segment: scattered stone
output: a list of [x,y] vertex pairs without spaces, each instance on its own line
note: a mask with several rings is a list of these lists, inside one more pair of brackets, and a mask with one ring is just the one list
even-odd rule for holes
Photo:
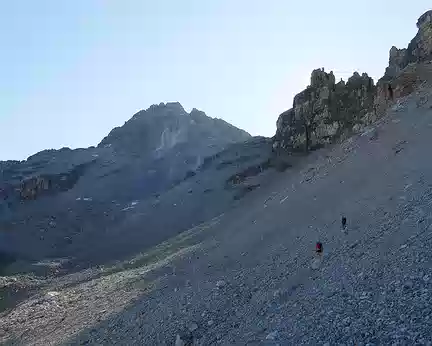
[[177,334],[175,342],[175,346],[185,346],[186,344],[182,339],[180,335],[178,334]]
[[198,327],[197,323],[191,323],[188,329],[189,329],[190,332],[193,332],[197,330],[198,328]]
[[314,270],[320,269],[319,268],[321,264],[321,260],[317,258],[317,259],[312,260],[311,267]]
[[351,250],[352,249],[359,245],[359,241],[356,241],[350,245]]
[[223,280],[220,280],[216,282],[216,287],[219,288],[223,288],[226,284],[227,283]]
[[404,288],[407,289],[411,289],[413,286],[413,282],[411,281],[406,281],[404,284]]
[[369,140],[373,141],[378,139],[378,132],[376,128],[373,128],[370,133],[368,139],[369,137]]
[[276,340],[278,336],[278,331],[274,331],[270,333],[266,336],[266,340]]
[[400,100],[398,100],[396,104],[392,106],[392,108],[391,109],[396,112],[399,112],[405,110],[405,106],[404,103],[400,102]]
[[282,291],[278,289],[279,290],[275,290],[273,293],[273,297],[276,298],[280,297],[282,293]]
[[60,293],[55,291],[49,291],[51,292],[47,292],[47,295],[50,297],[55,297],[60,295]]
[[193,345],[194,338],[191,332],[186,332],[178,334],[177,334],[175,342],[175,346],[189,346]]
[[393,145],[393,150],[395,155],[401,152],[405,147],[405,145],[407,142],[406,140],[403,140],[399,141],[394,147]]

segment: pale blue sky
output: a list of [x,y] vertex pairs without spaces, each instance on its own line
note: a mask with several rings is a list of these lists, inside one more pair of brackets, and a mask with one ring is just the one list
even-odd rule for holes
[[156,0],[63,0],[0,0],[0,159],[22,159],[42,149],[68,146],[73,148],[95,145],[114,127],[121,125],[137,111],[159,102],[178,101],[188,110],[194,107],[205,111],[209,116],[222,118],[256,135],[273,136],[277,116],[292,105],[292,97],[308,85],[311,69],[322,67],[334,71],[337,78],[345,78],[354,71],[365,72],[376,78],[382,75],[387,64],[390,46],[405,47],[417,31],[415,24],[419,16],[431,7],[430,1],[374,0],[353,1],[340,0],[318,1],[260,0]]

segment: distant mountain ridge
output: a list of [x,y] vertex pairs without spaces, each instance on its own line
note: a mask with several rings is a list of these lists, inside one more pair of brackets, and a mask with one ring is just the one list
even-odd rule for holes
[[[250,138],[249,134],[221,120],[208,117],[202,112],[194,109],[188,114],[179,103],[160,103],[137,113],[122,126],[114,128],[100,143],[96,148],[76,149],[45,150],[29,157],[26,161],[12,161],[0,162],[0,191],[4,200],[35,199],[42,195],[55,193],[56,184],[52,184],[55,176],[59,176],[62,182],[67,182],[72,172],[78,169],[84,180],[98,178],[99,182],[91,186],[95,187],[102,186],[101,190],[107,191],[106,183],[114,194],[119,180],[124,182],[120,188],[124,192],[138,192],[141,199],[145,194],[157,192],[184,177],[188,171],[192,171],[201,165],[204,157],[212,155],[224,149],[231,144],[244,141]],[[74,177],[74,185],[80,179]],[[64,183],[61,191],[68,184]],[[90,171],[90,176],[85,175]]]

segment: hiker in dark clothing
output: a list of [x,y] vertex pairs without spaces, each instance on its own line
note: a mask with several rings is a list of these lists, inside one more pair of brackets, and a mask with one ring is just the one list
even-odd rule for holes
[[343,231],[346,235],[347,231],[347,228],[346,223],[347,225],[347,220],[345,216],[342,216],[341,225],[342,229],[341,227],[342,233]]
[[393,90],[391,84],[388,84],[388,95],[390,100],[393,100]]

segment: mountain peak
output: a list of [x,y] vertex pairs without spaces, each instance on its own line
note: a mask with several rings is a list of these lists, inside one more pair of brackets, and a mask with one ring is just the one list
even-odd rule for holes
[[166,148],[166,143],[176,143],[176,144],[189,142],[193,137],[196,145],[200,145],[199,141],[206,142],[208,136],[215,138],[217,143],[223,147],[227,144],[242,141],[248,138],[249,134],[225,122],[217,122],[212,118],[208,117],[205,113],[194,108],[188,114],[179,102],[170,102],[151,105],[147,110],[142,110],[138,112],[122,126],[114,128],[101,142],[98,146],[113,146],[114,149],[125,153],[132,153],[144,155],[162,147]]
[[424,14],[420,16],[417,22],[417,28],[419,29],[423,28],[426,24],[431,24],[432,22],[432,10],[429,10],[424,13]]

